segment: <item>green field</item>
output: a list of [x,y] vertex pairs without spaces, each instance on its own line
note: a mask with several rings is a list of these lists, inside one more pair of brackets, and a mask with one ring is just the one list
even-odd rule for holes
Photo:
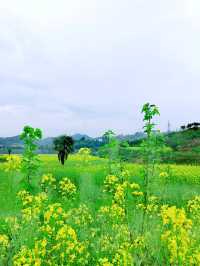
[[[91,156],[87,158],[79,155],[71,155],[64,166],[60,166],[56,155],[40,155],[41,163],[38,174],[31,181],[31,192],[20,201],[17,193],[24,190],[23,175],[18,171],[13,170],[6,172],[6,163],[0,163],[0,212],[1,216],[0,237],[1,265],[102,265],[106,266],[115,265],[200,265],[198,259],[200,238],[198,233],[200,229],[199,221],[200,199],[200,167],[185,165],[156,165],[154,173],[150,181],[149,190],[150,199],[146,216],[145,230],[140,229],[143,222],[142,196],[138,195],[133,196],[133,192],[128,185],[137,192],[143,193],[144,182],[143,173],[144,165],[124,163],[120,167],[113,162],[113,166],[116,171],[114,175],[119,181],[107,178],[110,170],[109,160]],[[52,184],[48,184],[45,191],[47,198],[44,203],[33,203],[37,197],[45,189],[41,185],[41,177],[49,173],[55,178],[54,189]],[[59,184],[67,177],[76,187],[76,191],[72,197],[70,187],[65,198],[59,191]],[[51,217],[48,225],[55,233],[40,231],[46,225],[45,218],[51,209]],[[58,243],[58,234],[64,225],[77,236],[71,236],[69,232],[65,235],[64,231]],[[162,239],[166,232],[170,232],[166,241]],[[195,198],[189,209],[188,201]],[[63,217],[56,213],[60,207]],[[60,204],[54,210],[52,206],[56,203]],[[166,225],[163,219],[167,219]],[[192,222],[192,227],[188,226]]]
[[[102,190],[104,179],[109,173],[109,169],[108,162],[104,159],[96,158],[90,162],[84,162],[75,156],[71,155],[65,165],[61,166],[57,159],[57,155],[41,155],[42,163],[39,176],[33,180],[35,193],[40,191],[39,182],[39,178],[44,174],[51,173],[55,176],[57,180],[61,180],[64,177],[69,177],[71,181],[75,183],[84,196],[86,201],[90,201],[92,205],[95,205],[102,201]],[[189,199],[194,196],[200,194],[200,166],[180,165],[162,165],[158,167],[159,172],[169,171],[170,175],[166,178],[163,184],[159,177],[153,180],[153,185],[151,193],[159,197],[164,204],[173,204],[181,206]],[[10,215],[10,213],[15,213],[18,208],[16,196],[16,192],[23,188],[20,184],[22,178],[20,173],[10,173],[5,172],[5,168],[3,162],[0,165],[0,177],[1,175],[0,184],[1,190],[0,205],[1,215]],[[129,164],[125,164],[125,168],[129,170],[131,180],[142,185],[142,177],[141,175],[142,165],[138,164]],[[161,193],[164,189],[166,193]]]

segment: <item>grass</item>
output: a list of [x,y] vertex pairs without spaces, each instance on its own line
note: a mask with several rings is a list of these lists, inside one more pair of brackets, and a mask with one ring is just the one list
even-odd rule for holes
[[[35,192],[38,190],[40,177],[44,174],[51,173],[55,176],[57,180],[61,180],[64,177],[69,177],[71,181],[75,183],[79,189],[80,199],[81,202],[90,202],[93,206],[97,205],[96,207],[100,206],[103,200],[101,196],[102,194],[102,188],[105,176],[108,174],[108,164],[106,160],[100,159],[95,160],[88,163],[77,159],[76,156],[71,155],[64,166],[61,166],[57,159],[57,155],[40,155],[42,162],[39,174],[33,181]],[[160,199],[163,204],[167,204],[179,206],[179,207],[184,206],[187,201],[194,196],[200,194],[200,166],[180,165],[170,165],[170,174],[169,180],[166,180],[163,185],[159,180],[153,180],[153,182],[150,189],[152,194],[159,196]],[[20,190],[22,187],[20,183],[22,176],[18,173],[5,173],[3,168],[4,164],[0,164],[0,215],[8,215],[16,213],[19,209],[17,203],[16,192]],[[131,172],[131,180],[142,185],[142,174],[141,176],[142,165],[136,164],[126,164],[126,168]],[[160,166],[160,171],[166,170],[169,166],[167,165]]]
[[[61,166],[57,159],[57,155],[40,155],[42,162],[39,174],[33,181],[35,192],[38,190],[40,177],[44,174],[51,173],[55,176],[58,181],[67,176],[71,181],[75,183],[79,189],[80,197],[80,202],[90,202],[94,205],[101,205],[102,198],[101,197],[104,179],[108,173],[109,169],[107,161],[103,159],[99,159],[89,162],[84,162],[80,160],[77,160],[76,156],[71,155],[64,166]],[[159,196],[160,200],[165,204],[175,205],[180,207],[185,205],[186,202],[193,196],[200,194],[200,166],[180,165],[170,165],[170,176],[163,184],[158,180],[154,179],[150,189],[152,194]],[[18,173],[6,173],[4,170],[4,164],[0,163],[0,210],[1,216],[4,215],[14,213],[19,209],[17,205],[16,192],[22,188],[20,183],[22,176]],[[126,168],[131,172],[131,180],[142,185],[142,174],[141,176],[142,165],[138,164],[126,164]],[[161,165],[159,171],[164,171],[169,168],[169,165]]]

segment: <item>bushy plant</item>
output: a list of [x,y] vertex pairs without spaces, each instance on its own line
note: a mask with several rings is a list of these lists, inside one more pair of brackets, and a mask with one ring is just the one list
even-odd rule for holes
[[35,129],[29,126],[25,126],[21,135],[20,136],[24,143],[24,150],[22,158],[21,166],[21,170],[24,176],[26,181],[29,186],[31,185],[31,179],[37,174],[40,163],[40,160],[37,153],[37,146],[36,141],[40,140],[42,137],[42,132],[41,130],[37,128]]

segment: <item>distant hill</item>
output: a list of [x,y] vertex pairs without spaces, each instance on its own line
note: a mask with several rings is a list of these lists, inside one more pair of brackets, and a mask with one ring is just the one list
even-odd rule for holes
[[23,145],[23,142],[21,141],[19,136],[16,136],[12,137],[0,138],[0,146],[9,146],[16,145],[20,146]]
[[122,135],[118,135],[117,137],[119,140],[132,142],[135,141],[145,138],[145,134],[142,132],[137,132],[134,134]]
[[73,135],[72,134],[72,138],[76,141],[78,141],[82,139],[88,140],[93,138],[88,136],[89,135],[83,134],[78,133]]
[[[18,136],[8,137],[0,137],[0,145],[5,146],[19,145],[23,145],[23,141],[21,140],[19,134]],[[47,137],[49,138],[45,138],[39,141],[38,142],[39,145],[51,145],[53,143],[53,139],[56,137]],[[88,139],[92,139],[92,138],[85,134],[74,134],[72,136],[74,140],[79,140],[83,138]]]
[[182,131],[172,132],[166,135],[166,141],[168,145],[172,148],[177,151],[195,151],[199,150],[200,152],[200,130],[186,130]]
[[53,142],[54,138],[52,137],[47,137],[49,138],[45,138],[37,142],[39,146],[52,145],[53,145]]
[[[75,142],[75,150],[77,150],[82,147],[86,147],[90,148],[94,151],[96,151],[99,147],[103,145],[103,136],[99,137],[93,138],[85,134],[78,133],[73,135],[72,136]],[[21,153],[23,149],[23,141],[20,140],[20,136],[16,136],[12,137],[0,138],[0,153],[5,153],[7,152],[7,148],[10,147],[13,151],[13,153]],[[54,152],[53,145],[53,141],[55,137],[49,137],[41,140],[37,142],[39,147],[39,152],[42,153],[52,153]],[[118,135],[117,138],[121,141],[129,141],[129,142],[140,139],[144,137],[144,133],[137,132],[137,133],[130,135]]]

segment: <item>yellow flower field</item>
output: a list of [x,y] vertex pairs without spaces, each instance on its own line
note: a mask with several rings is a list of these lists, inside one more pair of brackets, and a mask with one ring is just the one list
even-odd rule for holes
[[[83,151],[76,155],[72,155],[65,166],[60,166],[55,155],[49,156],[40,156],[42,163],[41,171],[34,181],[34,187],[31,192],[26,190],[21,182],[22,178],[18,170],[20,166],[20,158],[15,156],[6,163],[1,164],[1,185],[5,188],[1,192],[0,257],[1,265],[27,266],[68,265],[100,265],[104,266],[153,265],[200,265],[200,238],[199,234],[200,226],[199,220],[200,202],[200,166],[156,165],[155,173],[151,181],[148,202],[144,204],[143,171],[143,165],[122,163],[121,170],[114,174],[110,174],[107,160],[95,157]],[[10,180],[15,184],[11,189],[6,180]],[[145,218],[144,229],[142,226],[144,214]],[[15,161],[11,167],[11,161]]]

